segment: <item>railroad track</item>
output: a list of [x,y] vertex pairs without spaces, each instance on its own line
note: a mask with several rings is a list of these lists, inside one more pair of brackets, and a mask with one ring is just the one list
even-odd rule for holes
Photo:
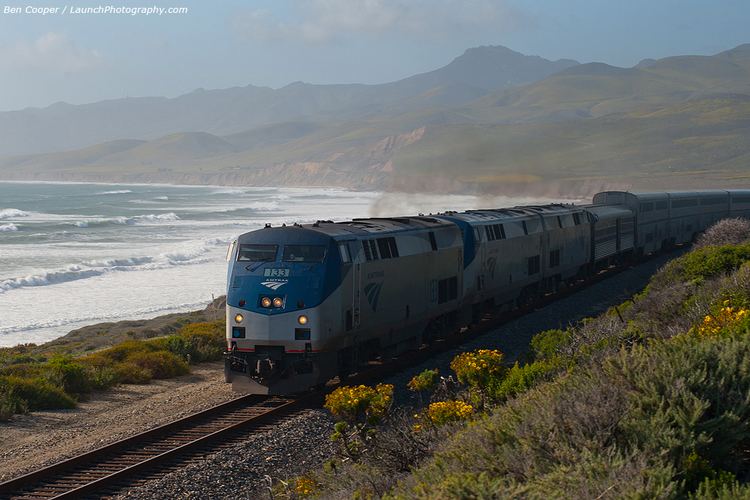
[[232,443],[243,434],[265,431],[269,426],[305,407],[315,403],[316,393],[297,399],[250,395],[244,396],[167,424],[63,461],[9,481],[0,484],[0,499],[30,499],[107,497],[180,467],[190,460],[203,456],[207,452]]

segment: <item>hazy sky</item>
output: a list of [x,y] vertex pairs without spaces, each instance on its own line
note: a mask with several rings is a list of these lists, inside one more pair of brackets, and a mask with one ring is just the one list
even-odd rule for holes
[[[81,103],[128,96],[159,95],[174,96],[199,88],[220,88],[252,84],[279,87],[298,80],[315,83],[365,82],[374,83],[389,81],[442,66],[471,46],[501,44],[518,51],[550,58],[573,58],[583,62],[598,61],[630,67],[643,58],[683,54],[712,54],[750,41],[750,0],[298,0],[251,0],[151,2],[127,1],[108,3],[81,1],[70,5],[60,1],[0,4],[0,110],[49,105],[58,101]],[[188,14],[166,15],[69,14],[75,8],[98,5],[188,7]],[[58,14],[5,13],[8,7],[59,7]]]

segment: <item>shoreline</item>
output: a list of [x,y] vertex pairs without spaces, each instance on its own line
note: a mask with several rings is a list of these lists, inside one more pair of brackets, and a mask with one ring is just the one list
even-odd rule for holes
[[186,324],[207,321],[215,321],[224,318],[225,295],[220,295],[211,301],[202,309],[194,309],[186,311],[169,313],[142,319],[127,319],[110,322],[101,322],[90,324],[71,330],[64,335],[40,344],[18,344],[11,346],[0,347],[0,349],[14,349],[26,346],[34,346],[30,349],[35,352],[62,352],[73,355],[83,354],[95,350],[111,346],[122,341],[147,339],[171,334]]

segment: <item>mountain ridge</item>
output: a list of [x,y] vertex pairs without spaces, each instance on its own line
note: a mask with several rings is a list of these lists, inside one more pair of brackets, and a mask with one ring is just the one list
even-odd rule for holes
[[[198,131],[219,135],[226,135],[276,123],[292,121],[318,121],[358,119],[396,109],[463,104],[488,91],[537,80],[577,62],[573,61],[549,61],[537,56],[527,56],[500,46],[466,51],[441,68],[384,84],[334,84],[326,85],[294,82],[277,89],[251,85],[210,90],[200,89],[171,98],[154,96],[120,98],[78,105],[56,103],[45,108],[27,108],[23,110],[0,112],[0,156],[43,153],[81,148],[103,142],[124,138],[150,140],[173,133]],[[440,92],[428,93],[435,88],[442,88]]]

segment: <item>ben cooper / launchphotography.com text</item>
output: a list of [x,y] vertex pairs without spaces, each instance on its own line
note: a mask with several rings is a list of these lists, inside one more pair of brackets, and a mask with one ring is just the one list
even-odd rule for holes
[[142,6],[138,7],[134,6],[101,5],[95,6],[79,7],[74,5],[54,6],[34,6],[30,5],[20,6],[4,5],[1,12],[6,15],[36,15],[43,16],[66,15],[105,15],[156,16],[179,14],[187,14],[189,11],[188,7],[172,7]]

